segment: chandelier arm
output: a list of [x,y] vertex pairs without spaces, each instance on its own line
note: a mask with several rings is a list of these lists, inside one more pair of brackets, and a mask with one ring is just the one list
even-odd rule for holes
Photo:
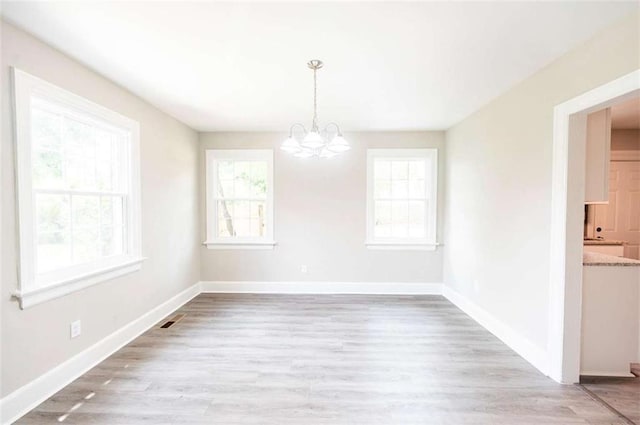
[[324,131],[327,132],[329,127],[332,126],[334,126],[337,130],[337,136],[342,136],[342,134],[340,128],[338,124],[334,122],[331,122],[324,126]]
[[299,123],[293,123],[290,128],[289,137],[293,137],[293,132],[295,127],[300,127],[303,131],[305,133],[307,132],[306,129],[303,124]]

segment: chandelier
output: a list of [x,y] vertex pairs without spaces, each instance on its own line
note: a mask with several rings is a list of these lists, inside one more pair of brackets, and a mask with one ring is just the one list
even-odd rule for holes
[[307,65],[313,71],[314,87],[314,102],[313,106],[314,110],[312,123],[310,131],[307,131],[305,127],[299,123],[293,124],[290,129],[289,136],[281,145],[282,150],[300,158],[318,157],[321,158],[329,158],[352,149],[342,135],[338,125],[332,122],[328,124],[320,131],[317,120],[317,71],[323,67],[323,62],[319,60],[311,60]]

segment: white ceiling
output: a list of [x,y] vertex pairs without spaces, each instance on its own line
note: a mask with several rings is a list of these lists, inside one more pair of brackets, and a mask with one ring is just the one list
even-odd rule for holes
[[613,129],[640,129],[640,97],[634,97],[634,98],[612,106],[611,109],[611,123]]
[[446,129],[526,77],[637,7],[637,2],[437,2],[421,3],[381,2],[367,3],[345,2],[230,3],[208,2],[2,2],[4,18],[32,33],[198,130],[286,130],[293,121],[308,123],[311,117],[312,75],[305,62],[316,57],[325,61],[325,68],[319,72],[319,117],[321,122],[336,121],[346,130]]

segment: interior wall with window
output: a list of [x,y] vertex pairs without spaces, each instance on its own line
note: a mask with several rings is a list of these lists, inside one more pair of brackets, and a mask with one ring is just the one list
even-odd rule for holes
[[[2,113],[1,195],[2,199],[2,297],[0,301],[2,318],[2,397],[26,384],[191,286],[199,280],[198,176],[198,141],[196,132],[74,60],[6,22],[1,21],[2,59],[1,65]],[[140,130],[140,161],[142,201],[141,255],[145,258],[139,270],[24,309],[10,296],[17,290],[19,266],[14,157],[14,133],[11,92],[10,67],[15,67],[137,122]],[[87,244],[77,247],[78,258],[65,258],[70,261],[92,258],[93,247]],[[104,221],[100,233],[113,236],[118,234],[118,224]],[[82,335],[70,340],[70,322],[82,320]],[[100,249],[116,252],[113,238],[104,237]],[[89,196],[75,201],[89,203],[95,200]],[[65,235],[50,235],[52,244]],[[109,197],[103,194],[103,203],[109,203]],[[83,176],[75,176],[81,185]]]
[[[202,211],[206,211],[207,169],[207,151],[226,150],[255,150],[272,149],[273,156],[273,246],[231,249],[227,247],[201,246],[201,280],[206,281],[299,281],[340,282],[442,282],[442,246],[427,250],[408,247],[367,247],[367,149],[417,149],[434,148],[438,151],[437,212],[436,241],[441,242],[443,217],[444,173],[444,132],[358,132],[345,134],[353,149],[330,159],[297,158],[280,150],[279,144],[287,134],[272,132],[212,132],[200,134],[201,197]],[[241,207],[238,218],[242,231],[251,232],[252,220],[260,223],[260,214],[257,208]],[[408,212],[410,200],[420,208],[421,200],[409,199],[408,185],[405,192],[400,188],[386,196],[398,196],[394,208]],[[397,181],[393,183],[390,174],[385,181],[398,187],[409,182],[402,172],[403,164],[397,163]],[[200,237],[203,243],[207,237],[207,214],[201,216]],[[399,222],[396,231],[400,236],[409,234],[408,222]],[[224,214],[218,217],[222,234],[229,235]],[[412,227],[410,231],[422,236],[421,229]],[[256,190],[240,186],[242,191],[249,193]],[[241,180],[244,173],[241,168],[237,176]],[[301,270],[306,265],[306,273]]]
[[543,353],[547,348],[549,307],[549,266],[552,178],[553,115],[555,106],[599,86],[640,68],[640,15],[633,13],[539,71],[447,131],[447,184],[444,277],[445,284],[519,336]]

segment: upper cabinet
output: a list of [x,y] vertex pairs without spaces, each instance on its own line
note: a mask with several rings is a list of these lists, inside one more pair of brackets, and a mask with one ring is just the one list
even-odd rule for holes
[[609,195],[609,175],[611,140],[611,109],[607,108],[588,115],[587,120],[586,166],[585,195],[585,203],[607,203]]

